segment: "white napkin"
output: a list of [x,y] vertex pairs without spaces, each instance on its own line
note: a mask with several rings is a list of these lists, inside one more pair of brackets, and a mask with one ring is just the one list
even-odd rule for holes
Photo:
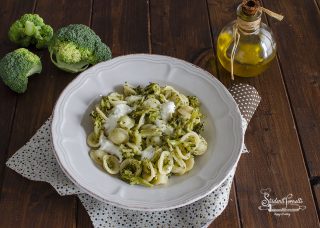
[[[90,196],[80,191],[65,175],[60,168],[53,153],[50,128],[52,119],[50,117],[41,127],[25,146],[21,148],[7,161],[6,165],[28,179],[39,181],[44,181],[50,183],[60,195],[66,195],[77,194],[88,213],[93,223],[94,227],[192,227],[200,227],[208,225],[218,216],[222,213],[228,203],[231,186],[236,167],[232,170],[224,183],[213,192],[199,201],[183,207],[166,211],[154,212],[143,212],[124,209],[101,202]],[[260,101],[260,96],[253,86],[239,84],[232,87],[229,91],[234,97],[238,105],[243,117],[243,130],[245,131],[247,126]],[[243,152],[248,152],[244,144]]]

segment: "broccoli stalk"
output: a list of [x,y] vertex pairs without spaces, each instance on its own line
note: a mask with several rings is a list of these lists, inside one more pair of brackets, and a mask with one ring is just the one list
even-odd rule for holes
[[51,39],[53,35],[53,30],[51,26],[45,24],[43,20],[39,15],[35,14],[26,14],[12,24],[9,30],[8,36],[11,41],[23,47],[27,47],[32,44],[39,48],[46,48]]
[[23,93],[26,91],[28,82],[28,77],[36,73],[40,73],[42,69],[42,65],[39,57],[33,53],[24,48],[21,48],[9,53],[3,57],[0,61],[0,76],[4,83],[14,91],[18,93]]
[[98,35],[97,35],[88,27],[84,25],[80,24],[72,24],[58,30],[54,35],[52,40],[48,48],[50,53],[51,60],[57,67],[65,71],[74,73],[84,71],[89,65],[93,65],[106,60],[111,59],[111,52],[108,46],[102,42]]

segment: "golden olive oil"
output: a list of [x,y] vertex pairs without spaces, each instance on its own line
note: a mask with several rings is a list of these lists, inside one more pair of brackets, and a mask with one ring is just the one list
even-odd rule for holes
[[[239,42],[235,56],[234,61],[234,74],[238,76],[245,77],[251,77],[259,75],[266,70],[271,62],[275,56],[275,52],[268,53],[270,55],[265,55],[266,52],[260,43],[247,43]],[[231,34],[227,32],[220,34],[218,39],[217,48],[217,55],[220,62],[223,67],[229,71],[230,71],[231,67],[231,54],[233,45],[232,44],[233,39]]]
[[[265,24],[261,22],[261,12],[257,10],[256,1],[244,1],[246,2],[238,6],[237,13],[237,20],[230,23],[223,28],[218,37],[217,44],[217,55],[220,62],[223,67],[231,73],[231,64],[233,64],[233,74],[242,77],[253,77],[259,75],[267,69],[276,54],[276,43],[270,28]],[[236,42],[235,33],[235,27],[239,37],[238,43]],[[231,58],[234,47],[235,46],[233,63],[231,62]],[[247,4],[251,4],[250,8]]]

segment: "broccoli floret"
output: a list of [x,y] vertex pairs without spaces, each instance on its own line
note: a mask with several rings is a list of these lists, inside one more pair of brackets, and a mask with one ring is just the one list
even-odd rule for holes
[[39,15],[35,14],[26,14],[12,24],[9,30],[9,39],[13,42],[24,47],[28,47],[30,44],[35,45],[38,49],[42,48],[47,47],[53,35],[53,30],[51,26],[45,24],[43,20]]
[[9,87],[14,91],[18,93],[22,93],[26,91],[28,82],[28,77],[36,73],[40,73],[42,69],[42,65],[39,57],[33,53],[24,48],[21,48],[9,53],[3,57],[0,61],[0,76],[5,84]]
[[200,102],[199,99],[195,96],[188,96],[188,99],[191,107],[196,108],[200,106]]
[[72,24],[58,30],[54,35],[49,47],[50,56],[53,63],[59,68],[68,72],[74,73],[84,71],[90,64],[93,65],[103,61],[109,60],[112,57],[110,49],[107,45],[102,42],[98,35],[92,30],[89,27],[82,24]]

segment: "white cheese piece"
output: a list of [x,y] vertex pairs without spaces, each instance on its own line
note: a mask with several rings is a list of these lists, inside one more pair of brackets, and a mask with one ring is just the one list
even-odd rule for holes
[[115,145],[104,136],[103,135],[100,139],[100,146],[99,150],[101,150],[107,152],[109,154],[114,155],[119,158],[119,161],[122,162],[123,156],[122,158],[122,154],[118,146]]
[[170,126],[166,124],[166,121],[157,119],[155,122],[155,124],[163,133],[167,135],[171,135],[173,132],[173,128]]
[[122,116],[126,115],[132,111],[132,108],[129,106],[125,104],[118,104],[112,109],[111,113],[112,115],[121,117]]
[[161,116],[164,121],[167,121],[172,115],[175,111],[175,106],[174,102],[170,101],[169,102],[163,103],[161,106],[160,110]]
[[132,108],[129,106],[125,104],[117,104],[111,111],[111,113],[106,121],[104,125],[106,132],[107,133],[109,134],[117,125],[118,120],[123,116],[127,115],[128,114],[132,111]]

